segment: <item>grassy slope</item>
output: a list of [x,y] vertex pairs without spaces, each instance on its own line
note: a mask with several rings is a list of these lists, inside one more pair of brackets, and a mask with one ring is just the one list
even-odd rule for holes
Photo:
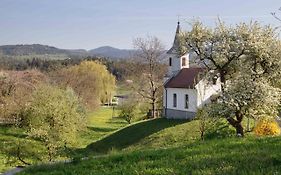
[[59,164],[51,166],[44,165],[44,166],[31,167],[21,174],[35,174],[39,175],[52,174],[66,174],[70,175],[78,174],[82,175],[87,174],[95,175],[96,174],[111,175],[128,174],[133,175],[144,174],[142,175],[157,174],[161,175],[170,174],[227,174],[278,174],[281,170],[281,166],[280,137],[270,138],[271,137],[259,139],[251,137],[249,138],[233,138],[217,140],[208,140],[203,142],[199,141],[182,146],[172,148],[140,151],[118,154],[114,154],[107,157],[103,157],[66,164]]
[[87,152],[91,151],[97,153],[106,153],[111,150],[121,150],[133,145],[140,143],[143,141],[146,142],[146,138],[156,133],[166,132],[166,128],[174,127],[176,131],[177,130],[176,126],[184,123],[186,121],[182,121],[174,120],[169,121],[165,119],[157,119],[153,120],[148,120],[136,123],[128,126],[110,135],[98,141],[91,144],[86,148]]
[[[158,119],[141,121],[130,125],[126,127],[116,131],[97,141],[90,144],[84,150],[84,156],[91,154],[109,153],[113,151],[129,151],[145,149],[154,149],[172,147],[179,146],[187,144],[192,143],[199,140],[200,133],[199,130],[199,120],[194,120],[190,122],[185,120],[169,120],[162,118]],[[242,124],[246,127],[246,121]],[[248,133],[245,134],[249,135]]]
[[144,121],[133,124],[119,130],[116,130],[126,124],[118,118],[112,118],[111,108],[104,108],[92,115],[89,124],[89,133],[84,133],[85,135],[79,140],[84,140],[82,145],[95,141],[78,152],[84,156],[110,153],[109,156],[68,164],[59,164],[51,166],[44,166],[32,167],[26,170],[23,174],[192,174],[249,174],[250,172],[254,174],[272,174],[280,169],[279,160],[281,156],[278,149],[280,138],[273,138],[255,139],[252,137],[241,139],[234,138],[230,139],[199,141],[198,121],[187,122],[185,121],[160,119]]
[[79,139],[80,144],[80,147],[84,147],[93,142],[100,139],[109,134],[117,130],[122,127],[123,127],[128,124],[123,120],[117,117],[118,115],[118,110],[114,109],[116,110],[113,111],[112,107],[103,107],[89,114],[87,129],[84,133],[82,133]]

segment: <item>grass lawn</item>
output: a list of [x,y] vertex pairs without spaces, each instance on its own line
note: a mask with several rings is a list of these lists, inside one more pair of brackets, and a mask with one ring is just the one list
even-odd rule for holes
[[78,147],[82,148],[93,142],[102,138],[110,133],[111,133],[127,125],[127,122],[117,116],[119,111],[115,109],[114,112],[112,107],[102,107],[97,110],[90,113],[88,118],[88,122],[87,129],[84,133],[81,133],[81,135],[78,141],[79,142],[79,146]]
[[198,121],[188,122],[185,120],[170,120],[159,118],[160,119],[147,120],[139,122],[132,124],[113,133],[102,139],[92,143],[93,144],[88,145],[84,151],[88,155],[91,153],[107,153],[124,150],[127,151],[141,149],[158,148],[178,145],[192,142],[197,139],[199,135],[198,130]]
[[16,139],[19,139],[25,135],[21,135],[21,131],[16,130],[10,126],[8,125],[0,125],[0,173],[7,169],[13,167],[5,163],[7,162],[6,156],[4,152],[4,148],[5,149],[9,146],[11,146],[11,141],[16,141]]
[[[84,157],[89,156],[89,160],[82,160],[76,159],[73,163],[49,165],[31,166],[20,174],[93,174],[91,175],[100,174],[134,174],[138,175],[157,174],[229,174],[278,174],[281,170],[281,153],[279,148],[281,137],[275,137],[256,138],[250,134],[243,138],[210,139],[200,142],[199,123],[196,119],[190,122],[183,120],[168,120],[162,118],[158,119],[141,121],[128,125],[124,120],[117,117],[117,110],[113,116],[112,108],[103,107],[89,115],[88,127],[78,140],[77,146],[73,150],[70,157]],[[9,137],[17,137],[22,136],[15,133],[10,128],[6,128],[7,132],[0,132],[0,138],[12,139]],[[104,156],[93,157],[101,154]]]
[[259,138],[249,137],[247,138],[233,138],[198,141],[182,146],[165,149],[159,149],[118,153],[103,157],[64,164],[48,165],[43,165],[26,169],[21,175],[33,174],[42,175],[48,174],[59,175],[65,174],[72,175],[80,174],[81,175],[89,174],[94,175],[118,175],[122,174],[139,175],[182,175],[191,174],[195,175],[208,174],[237,174],[241,175],[246,174],[281,174],[281,156],[280,147],[281,137],[271,137]]
[[156,119],[152,120],[149,120],[138,122],[121,129],[106,137],[102,139],[87,146],[87,152],[91,152],[92,151],[98,153],[108,153],[106,152],[113,150],[111,149],[118,151],[140,142],[145,139],[149,136],[155,133],[157,133],[167,128],[176,126],[177,125],[184,123],[186,121],[181,121],[173,120],[169,121],[165,119]]
[[[21,148],[29,147],[28,152],[25,152],[25,161],[32,163],[34,163],[37,159],[33,154],[33,153],[42,152],[44,151],[42,144],[38,141],[31,139],[25,138],[28,136],[24,134],[23,129],[19,129],[14,127],[10,125],[2,125],[4,124],[0,125],[0,173],[6,171],[6,170],[14,167],[15,159],[13,158],[9,158],[9,155],[15,155],[17,150],[17,147],[18,143],[22,143],[20,145]],[[16,164],[19,165],[23,165],[21,164]]]

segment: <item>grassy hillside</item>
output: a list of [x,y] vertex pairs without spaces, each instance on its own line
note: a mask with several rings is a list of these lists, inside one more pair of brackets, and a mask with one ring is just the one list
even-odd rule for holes
[[165,119],[156,119],[154,120],[150,120],[139,122],[135,124],[130,125],[106,137],[91,144],[86,148],[86,152],[88,152],[92,151],[98,153],[106,153],[111,150],[121,150],[128,147],[139,143],[146,139],[148,137],[155,133],[156,133],[160,132],[166,128],[173,127],[180,124],[184,123],[184,121],[178,121],[176,120],[168,121]]
[[135,123],[119,130],[87,146],[83,151],[85,155],[89,155],[89,153],[96,154],[104,153],[108,153],[112,151],[119,151],[124,150],[128,151],[131,150],[155,148],[159,148],[164,147],[181,145],[192,142],[197,139],[199,135],[198,130],[198,121],[189,122],[182,120],[169,120],[161,118],[160,119],[148,120]]
[[129,125],[121,119],[116,117],[118,110],[113,113],[112,108],[102,108],[90,114],[87,131],[81,134],[77,146],[74,147],[71,156],[78,157],[89,157],[89,159],[83,160],[76,159],[73,163],[49,165],[33,166],[26,169],[22,174],[106,174],[141,174],[145,175],[150,174],[232,174],[278,174],[281,170],[281,154],[279,148],[280,137],[255,138],[249,135],[245,138],[210,139],[204,141],[200,141],[198,128],[199,122],[195,120],[194,121],[158,119],[142,121]]
[[114,112],[111,107],[103,107],[91,113],[90,113],[88,118],[88,122],[87,129],[84,133],[81,133],[81,135],[79,139],[81,149],[82,148],[83,148],[90,144],[119,129],[127,125],[127,122],[117,116],[119,111],[115,109]]
[[281,168],[280,137],[272,138],[273,137],[262,138],[260,139],[251,137],[249,138],[233,138],[217,140],[208,140],[203,142],[199,141],[182,146],[172,148],[130,152],[128,153],[114,154],[107,157],[103,157],[65,164],[47,165],[27,168],[24,172],[20,173],[21,175],[34,174],[40,175],[51,174],[66,174],[70,175],[79,174],[89,174],[93,175],[97,174],[110,175],[128,174],[133,175],[137,175],[141,174],[146,175],[165,175],[180,174],[184,175],[189,174],[241,174],[280,174]]

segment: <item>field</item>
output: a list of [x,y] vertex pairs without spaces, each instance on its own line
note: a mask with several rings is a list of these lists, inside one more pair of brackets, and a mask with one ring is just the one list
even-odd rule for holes
[[[117,116],[118,111],[112,111],[112,107],[98,109],[89,115],[88,128],[80,137],[77,144],[71,153],[71,157],[74,158],[72,163],[58,163],[51,165],[45,164],[29,167],[19,174],[74,174],[102,174],[107,175],[116,174],[141,174],[145,175],[150,174],[233,174],[278,174],[281,170],[281,154],[279,150],[281,137],[268,137],[258,138],[248,133],[245,138],[238,138],[234,137],[217,139],[213,138],[200,141],[199,123],[196,119],[194,121],[157,119],[140,121],[129,125]],[[11,134],[14,130],[6,127],[6,131],[2,128],[1,137],[19,137],[15,134]],[[3,166],[2,169],[7,169],[7,166]]]
[[[177,120],[156,119],[141,122],[128,126],[109,135],[100,140],[89,145],[84,151],[88,153],[89,159],[84,160],[75,158],[74,162],[65,164],[60,163],[53,165],[45,165],[30,167],[20,174],[93,174],[91,175],[100,174],[106,175],[119,174],[146,175],[153,174],[157,175],[170,174],[261,174],[278,174],[281,170],[280,137],[271,137],[257,138],[249,134],[244,138],[236,138],[236,137],[220,139],[208,139],[202,142],[199,138],[198,125],[198,121],[193,121],[189,122]],[[98,154],[107,153],[105,156],[94,156]]]
[[146,175],[165,175],[180,174],[184,175],[189,174],[237,174],[241,175],[245,174],[280,174],[281,168],[280,137],[273,138],[275,137],[259,138],[250,137],[246,138],[238,138],[216,139],[202,141],[198,141],[184,145],[172,147],[151,149],[140,151],[123,152],[119,153],[114,152],[105,157],[90,158],[90,159],[77,161],[65,164],[47,165],[43,165],[29,168],[20,174],[24,175],[31,174],[45,175],[46,174],[67,174],[71,175],[78,174],[89,174],[93,175],[97,174],[110,175],[128,174],[133,175],[137,175],[141,174]]

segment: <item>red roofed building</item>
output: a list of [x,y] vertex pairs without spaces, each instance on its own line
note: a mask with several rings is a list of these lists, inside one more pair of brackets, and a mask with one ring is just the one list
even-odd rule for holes
[[167,51],[167,54],[169,58],[169,69],[167,74],[164,80],[164,88],[163,101],[164,115],[166,118],[185,119],[192,119],[195,115],[198,108],[207,103],[210,102],[210,97],[215,94],[217,94],[220,90],[219,79],[212,83],[206,80],[205,76],[206,74],[206,69],[199,67],[190,67],[190,59],[195,59],[196,55],[192,52],[188,52],[180,57],[178,54],[178,50],[180,46],[179,38],[180,36],[180,23],[178,22],[176,33],[172,48]]

